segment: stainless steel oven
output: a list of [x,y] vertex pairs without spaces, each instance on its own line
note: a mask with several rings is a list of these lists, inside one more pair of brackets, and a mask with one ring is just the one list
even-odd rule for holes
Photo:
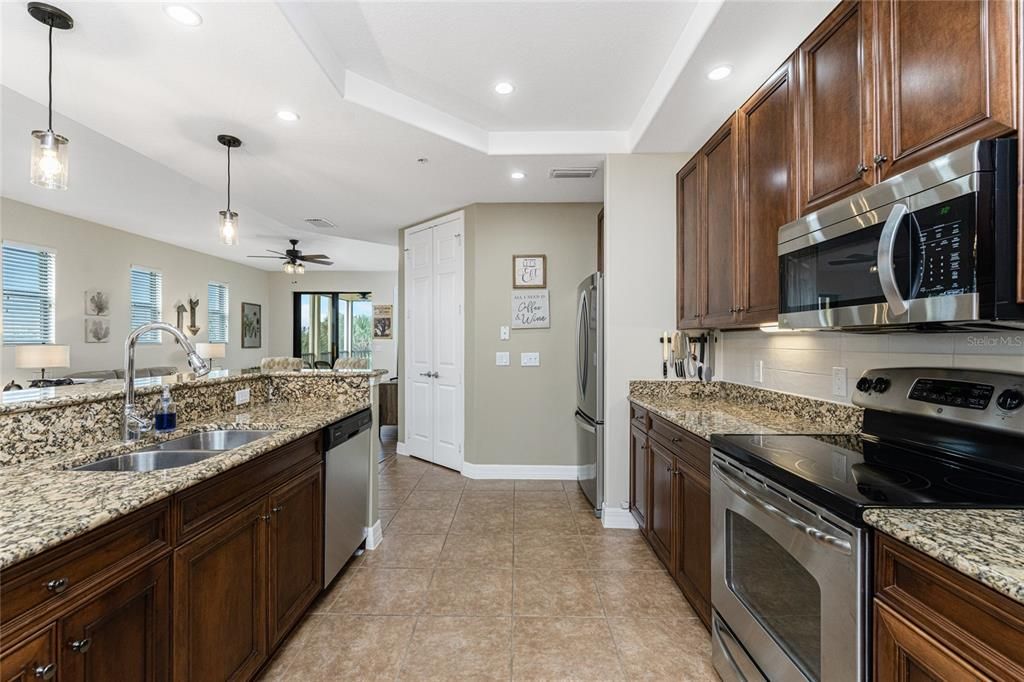
[[778,242],[780,287],[779,322],[780,328],[868,328],[887,327],[926,328],[930,326],[1024,327],[1024,306],[1017,304],[1016,139],[981,141],[885,181],[862,192],[780,228]]
[[865,590],[869,543],[863,530],[850,525],[803,498],[778,486],[717,450],[712,451],[712,594],[713,610],[712,646],[715,669],[724,680],[769,680],[776,682],[794,680],[861,681],[867,679],[868,611]]

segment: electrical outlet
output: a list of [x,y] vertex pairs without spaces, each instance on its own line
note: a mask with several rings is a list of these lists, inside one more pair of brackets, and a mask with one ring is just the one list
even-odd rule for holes
[[235,392],[235,405],[242,405],[248,403],[250,400],[250,389],[246,388],[247,389],[242,389]]
[[510,340],[510,326],[500,326],[500,332],[499,336],[500,340]]
[[525,352],[521,354],[521,366],[526,367],[533,367],[540,366],[540,352]]
[[832,367],[832,395],[845,398],[847,394],[847,367]]
[[760,359],[755,360],[753,370],[753,381],[756,383],[763,383],[764,379],[764,360]]
[[496,352],[496,357],[495,361],[497,366],[510,366],[510,354],[507,352]]

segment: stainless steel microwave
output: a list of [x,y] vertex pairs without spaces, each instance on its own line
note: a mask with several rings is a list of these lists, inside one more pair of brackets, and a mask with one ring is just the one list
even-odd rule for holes
[[1024,327],[1024,306],[1017,303],[1017,167],[1015,138],[977,142],[887,180],[839,202],[781,227],[778,236],[780,290],[778,323],[780,328],[875,330],[885,327],[924,331],[953,326],[982,329]]

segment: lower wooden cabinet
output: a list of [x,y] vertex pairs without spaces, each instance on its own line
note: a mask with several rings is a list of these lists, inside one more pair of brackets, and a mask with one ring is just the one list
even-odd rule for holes
[[875,626],[875,667],[878,680],[913,682],[956,680],[987,680],[986,676],[940,643],[928,636],[925,632],[881,602],[876,602],[874,610]]
[[4,650],[0,657],[0,681],[5,682],[24,682],[56,679],[57,669],[57,661],[55,643],[55,626],[52,624],[43,631]]
[[676,524],[674,547],[676,552],[672,568],[673,576],[697,613],[704,620],[706,625],[710,625],[710,489],[708,477],[695,471],[682,460],[676,459],[674,520]]
[[630,431],[630,485],[629,508],[643,535],[647,535],[647,488],[649,463],[648,462],[648,440],[646,432],[632,425]]
[[673,553],[674,489],[675,458],[670,450],[659,441],[653,438],[648,440],[649,466],[649,531],[646,537],[652,548],[666,566],[671,566]]

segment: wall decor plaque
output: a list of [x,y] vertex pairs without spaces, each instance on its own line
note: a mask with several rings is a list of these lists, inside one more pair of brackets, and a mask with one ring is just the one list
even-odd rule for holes
[[541,289],[546,288],[546,255],[541,254],[537,255],[513,255],[513,288],[520,289]]
[[512,303],[511,307],[512,317],[511,328],[516,329],[550,328],[549,299],[549,293],[547,289],[533,291],[513,291],[512,296]]

